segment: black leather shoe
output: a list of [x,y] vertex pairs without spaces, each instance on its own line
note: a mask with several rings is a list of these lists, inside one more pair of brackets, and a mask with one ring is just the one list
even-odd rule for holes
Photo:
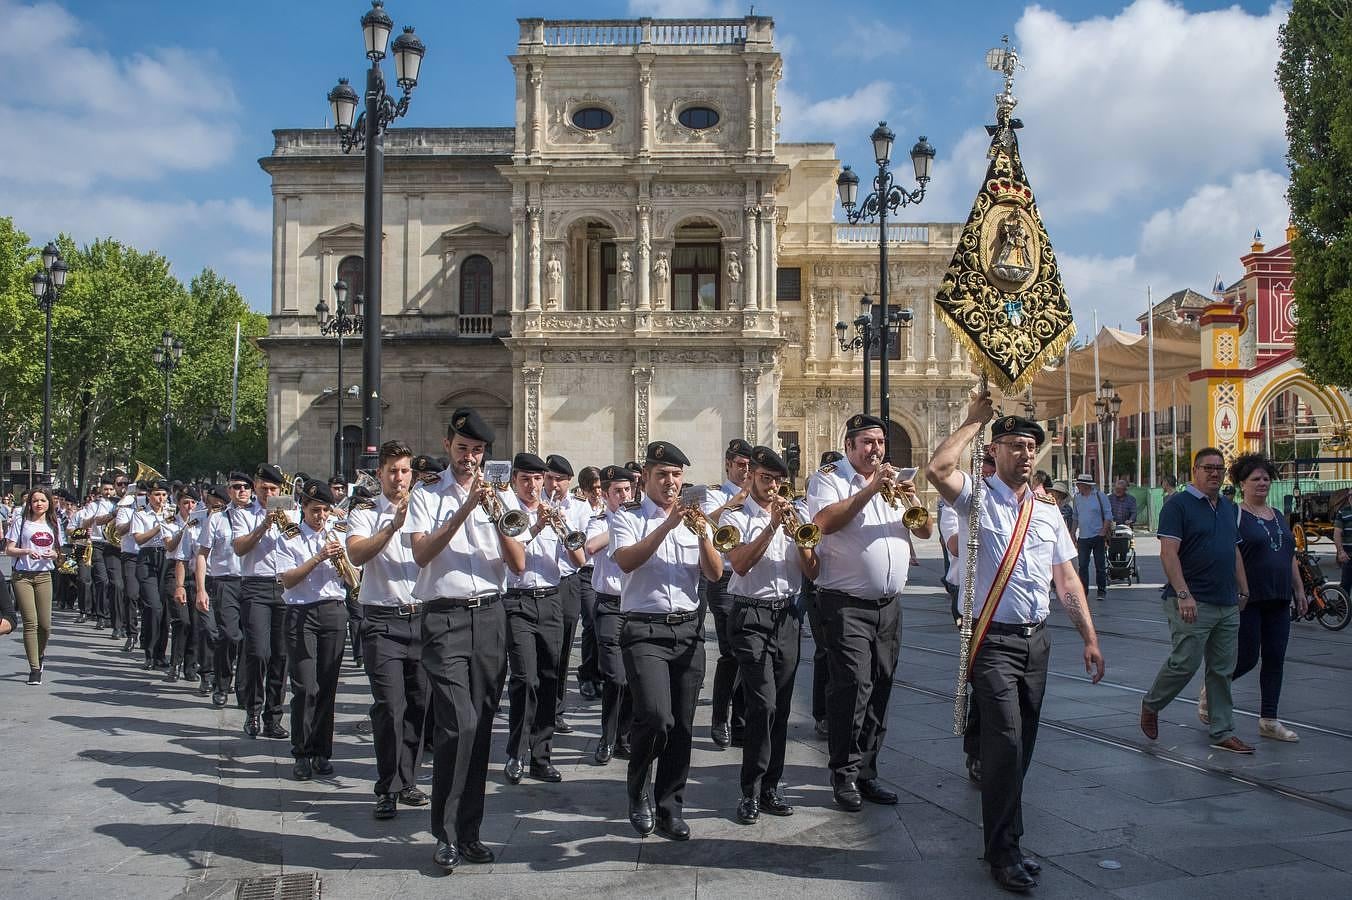
[[185,680],[191,681],[195,681],[199,679],[199,677],[205,677],[200,674],[195,666],[192,666],[185,663],[182,670],[182,675]]
[[212,690],[209,680],[205,675],[200,680],[198,686],[197,693],[202,696],[206,696],[210,694]]
[[624,760],[629,760],[632,754],[631,745],[626,741],[621,741],[616,743],[613,753],[614,758]]
[[593,682],[585,681],[579,685],[579,693],[582,698],[589,701],[594,701],[598,699],[598,693]]
[[164,681],[168,683],[173,683],[180,680],[180,672],[178,666],[171,666],[165,676]]
[[982,778],[982,766],[979,757],[967,756],[967,768],[969,780],[974,784],[980,786]]
[[896,805],[899,799],[897,794],[883,787],[882,783],[876,779],[861,779],[856,783],[862,799],[876,804],[885,805]]
[[464,861],[475,864],[492,864],[495,860],[495,855],[487,846],[477,839],[457,842],[457,847]]
[[318,756],[313,756],[311,760],[314,773],[322,777],[327,777],[333,775],[335,770],[329,758]]
[[777,791],[763,791],[760,796],[759,803],[762,812],[778,816],[789,816],[793,814],[793,807],[785,801]]
[[840,807],[850,812],[859,812],[862,808],[862,801],[860,792],[854,779],[833,779],[832,787],[835,801]]
[[82,613],[77,615],[74,624],[82,624],[87,621],[87,617]]
[[415,806],[424,806],[428,804],[429,800],[427,795],[415,786],[411,786],[404,789],[398,793],[398,801],[404,805]]
[[739,803],[737,808],[736,815],[737,819],[740,823],[749,825],[758,822],[760,815],[760,806],[759,802],[756,798],[748,797],[744,797]]
[[378,797],[373,814],[375,819],[382,820],[387,820],[396,817],[397,813],[397,804],[395,794],[383,794]]
[[524,770],[522,762],[516,758],[509,758],[504,768],[504,774],[508,782],[513,785],[519,784],[522,778]]
[[216,691],[212,693],[211,703],[214,708],[224,708],[227,703],[227,696],[224,692]]
[[434,864],[449,874],[458,866],[461,860],[460,853],[456,846],[443,842],[438,842],[433,858]]
[[256,716],[247,716],[243,728],[244,733],[251,738],[257,738],[261,732],[261,724],[260,717]]
[[265,737],[273,739],[285,739],[289,738],[289,732],[277,722],[269,722],[264,724],[261,734]]
[[298,757],[293,764],[293,777],[299,781],[307,781],[311,779],[313,774],[312,766],[309,758],[305,757]]
[[574,730],[572,726],[561,716],[556,716],[554,729],[557,734],[571,734]]
[[560,772],[551,764],[547,764],[543,766],[539,766],[535,764],[531,764],[529,768],[529,775],[534,779],[551,783],[558,783],[563,780]]
[[128,636],[125,640],[122,650],[125,652],[130,652],[133,647],[133,641],[132,637]]
[[597,748],[594,755],[594,762],[598,765],[604,766],[608,764],[613,757],[613,749],[611,745],[604,743],[600,743]]
[[653,833],[654,827],[654,812],[646,790],[636,798],[630,796],[629,813],[629,821],[640,836],[645,837]]
[[743,731],[732,731],[730,734],[730,742],[732,747],[741,748],[745,746],[745,739]]
[[721,749],[729,747],[731,743],[731,732],[729,724],[725,722],[723,723],[714,723],[711,727],[711,737],[715,745]]
[[691,832],[689,827],[683,818],[662,816],[657,818],[656,827],[657,833],[672,840],[681,841],[689,840]]
[[1035,877],[1041,873],[1043,867],[1035,859],[1025,857],[1022,861],[1022,866],[1030,875]]
[[154,663],[152,659],[146,658],[143,662],[141,668],[146,671],[150,671],[154,669]]
[[1037,883],[1020,863],[1004,867],[991,866],[991,874],[998,884],[1007,891],[1022,893],[1029,892]]

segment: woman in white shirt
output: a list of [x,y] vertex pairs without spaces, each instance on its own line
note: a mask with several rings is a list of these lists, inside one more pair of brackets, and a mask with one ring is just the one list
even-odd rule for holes
[[45,487],[37,487],[30,491],[22,513],[14,513],[9,524],[5,554],[14,559],[14,591],[18,607],[23,619],[24,646],[30,667],[28,685],[41,685],[46,650],[51,630],[52,582],[59,548],[65,539],[57,518],[51,492]]

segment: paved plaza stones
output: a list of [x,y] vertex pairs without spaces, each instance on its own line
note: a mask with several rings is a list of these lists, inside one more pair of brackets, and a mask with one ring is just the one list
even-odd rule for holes
[[[832,805],[822,741],[815,739],[809,716],[810,647],[805,637],[784,788],[797,813],[742,827],[734,819],[739,751],[718,751],[708,738],[708,704],[700,706],[686,809],[694,838],[682,844],[635,836],[625,820],[623,762],[592,766],[600,707],[570,696],[576,732],[556,740],[555,760],[564,783],[507,785],[501,775],[504,705],[482,836],[499,856],[492,867],[463,866],[447,880],[434,869],[426,809],[405,808],[389,823],[372,819],[374,759],[365,716],[370,693],[363,674],[348,663],[341,686],[334,778],[292,782],[288,741],[247,740],[238,709],[213,710],[190,683],[162,684],[105,635],[59,612],[43,687],[27,687],[20,640],[0,640],[0,736],[8,778],[0,803],[0,895],[13,898],[235,897],[241,879],[317,871],[325,898],[545,896],[572,892],[625,897],[942,897],[1003,896],[980,862],[979,794],[966,780],[959,740],[950,734],[956,638],[938,580],[937,547],[926,541],[905,602],[902,652],[881,771],[901,796],[901,804],[846,814]],[[1074,630],[1055,612],[1051,672],[1036,756],[1025,794],[1026,849],[1044,861],[1038,898],[1352,896],[1352,633],[1331,633],[1310,622],[1294,625],[1281,710],[1302,741],[1288,746],[1257,739],[1257,673],[1236,684],[1238,734],[1259,747],[1251,758],[1211,752],[1188,692],[1160,715],[1160,741],[1147,743],[1135,723],[1141,697],[1169,648],[1157,591],[1161,577],[1154,539],[1140,538],[1145,586],[1112,588],[1107,602],[1094,605],[1109,669],[1103,685],[1087,683]]]

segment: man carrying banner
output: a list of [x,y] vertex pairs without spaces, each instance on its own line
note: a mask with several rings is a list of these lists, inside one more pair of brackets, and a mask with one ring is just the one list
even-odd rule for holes
[[[998,884],[1011,891],[1031,890],[1041,866],[1021,852],[1023,779],[1031,762],[1046,682],[1050,643],[1044,624],[1049,612],[1048,582],[1053,580],[1059,600],[1084,642],[1084,663],[1095,684],[1104,676],[1104,662],[1075,564],[1078,555],[1055,501],[1029,490],[1033,461],[1046,435],[1036,422],[1010,415],[992,424],[990,450],[995,462],[995,476],[983,479],[979,547],[972,597],[973,633],[968,676],[981,721],[980,754],[985,857]],[[973,480],[959,468],[966,449],[994,414],[989,393],[981,390],[971,402],[964,423],[938,447],[925,472],[930,483],[958,514],[961,552],[966,553]]]

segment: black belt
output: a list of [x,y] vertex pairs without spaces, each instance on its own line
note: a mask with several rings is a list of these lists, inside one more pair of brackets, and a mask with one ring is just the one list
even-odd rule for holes
[[438,612],[456,609],[476,609],[490,606],[499,601],[503,595],[496,593],[479,596],[464,598],[438,597],[423,604],[426,612]]
[[645,623],[650,623],[674,625],[694,621],[698,616],[698,610],[667,613],[650,613],[626,612],[624,615],[627,620]]
[[558,586],[553,587],[528,589],[508,589],[505,596],[510,599],[541,599],[556,595],[558,592]]
[[1045,627],[1045,620],[1034,623],[1014,623],[990,622],[987,629],[988,633],[1029,638]]
[[409,618],[420,615],[425,611],[426,604],[420,603],[412,603],[393,606],[366,604],[362,606],[363,615],[369,617],[373,615],[396,615],[400,617]]
[[597,592],[595,598],[598,605],[603,604],[617,608],[620,606],[621,600],[618,595],[609,594]]
[[165,553],[165,549],[161,547],[154,547],[150,548],[143,548],[139,550],[137,556],[148,556],[158,555],[162,558]]
[[241,580],[243,584],[254,584],[265,583],[270,585],[275,584],[280,584],[280,577],[276,576],[242,576]]
[[577,569],[577,574],[586,576],[589,578],[594,570],[594,565],[587,565]]
[[889,595],[877,598],[861,598],[838,590],[818,588],[818,599],[833,599],[840,602],[876,608],[884,607],[896,599],[896,595]]
[[797,595],[790,595],[783,597],[768,599],[753,598],[743,595],[732,595],[733,603],[737,604],[766,609],[773,611],[780,611],[793,605]]

